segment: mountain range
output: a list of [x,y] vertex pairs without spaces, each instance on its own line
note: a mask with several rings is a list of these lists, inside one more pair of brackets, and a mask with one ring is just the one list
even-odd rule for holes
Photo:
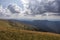
[[31,21],[19,21],[26,24],[29,24],[35,26],[38,30],[39,31],[49,32],[60,33],[59,29],[60,31],[60,21],[54,21],[42,20],[35,20]]

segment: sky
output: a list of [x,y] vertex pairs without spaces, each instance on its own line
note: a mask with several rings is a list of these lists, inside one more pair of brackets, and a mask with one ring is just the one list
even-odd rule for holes
[[58,0],[0,0],[0,19],[24,19],[28,20],[26,19],[33,20],[54,20],[52,21],[56,20],[59,20],[60,22],[60,1]]

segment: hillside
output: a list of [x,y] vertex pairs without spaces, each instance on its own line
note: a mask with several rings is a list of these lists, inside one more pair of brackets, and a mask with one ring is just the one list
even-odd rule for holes
[[5,27],[0,27],[0,40],[60,40],[60,34],[49,33],[45,32],[39,32],[33,31],[21,30],[14,28],[7,27],[9,28]]
[[31,25],[22,23],[14,20],[15,21],[11,20],[4,20],[0,19],[0,27],[11,27],[23,30],[37,30],[37,28]]
[[30,24],[35,26],[40,30],[38,31],[42,31],[45,32],[43,31],[48,32],[59,33],[60,35],[60,21],[54,21],[42,20],[35,20],[31,21],[21,21],[26,24]]
[[[49,32],[37,32],[37,31],[31,31],[31,30],[37,30],[33,26],[27,25],[27,24],[19,23],[19,22],[15,22],[17,24],[17,27],[15,25],[14,22],[11,23],[11,21],[7,21],[7,20],[0,20],[0,40],[60,40],[60,34],[50,33]],[[26,25],[25,27],[22,27],[22,25]],[[34,29],[28,29],[29,27]],[[25,27],[28,27],[28,28],[25,28]],[[18,25],[19,24],[19,26]],[[10,23],[11,23],[11,24]]]

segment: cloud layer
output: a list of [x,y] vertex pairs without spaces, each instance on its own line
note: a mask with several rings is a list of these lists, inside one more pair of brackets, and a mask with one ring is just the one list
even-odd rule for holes
[[20,7],[15,4],[10,5],[12,4],[10,4],[8,7],[8,8],[11,12],[12,13],[20,13],[20,9],[21,11]]
[[[0,6],[0,18],[18,18],[18,19],[47,19],[48,16],[48,19],[50,18],[51,19],[51,17],[56,17],[57,18],[56,16],[60,16],[60,4],[59,4],[60,2],[59,0],[21,0],[23,5],[23,8],[21,8],[20,6],[17,5],[17,4],[9,4],[8,7],[4,9],[2,5]],[[50,16],[52,16],[50,17]],[[59,18],[59,17],[58,17]],[[52,18],[53,19],[53,18]]]
[[22,2],[24,6],[25,11],[27,9],[28,11],[29,9],[32,14],[33,15],[42,14],[46,12],[52,12],[56,13],[54,12],[60,13],[60,8],[59,10],[60,6],[60,1],[58,0],[25,0],[27,1],[23,0],[22,1]]

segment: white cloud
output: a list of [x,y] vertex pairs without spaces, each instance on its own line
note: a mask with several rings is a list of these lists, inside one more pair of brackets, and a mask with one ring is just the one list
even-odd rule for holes
[[[28,13],[29,11],[27,10],[27,11],[22,11],[22,9],[17,5],[16,4],[10,4],[10,5],[8,5],[8,7],[4,9],[3,6],[0,6],[0,18],[2,18],[2,19],[10,19],[10,18],[17,19],[18,18],[18,19],[25,19],[25,18],[27,19],[27,18],[29,18],[30,16],[27,16],[26,12]],[[13,11],[12,9],[14,9]],[[14,12],[11,12],[14,11]],[[8,7],[10,7],[8,8]],[[9,9],[10,8],[10,9]]]
[[4,15],[5,13],[5,8],[4,10],[1,4],[0,6],[0,16],[6,16]]
[[[33,6],[33,5],[31,4],[32,5],[31,8],[33,8],[32,12],[31,12],[31,10],[26,8],[26,9],[24,8],[24,10],[22,11],[22,8],[19,7],[17,4],[10,4],[10,5],[8,5],[8,7],[4,9],[2,6],[0,6],[0,14],[1,15],[0,18],[6,18],[9,19],[9,18],[12,18],[12,19],[31,19],[31,20],[34,20],[35,19],[35,20],[44,20],[47,19],[47,20],[50,20],[50,19],[60,19],[59,17],[60,17],[60,16],[56,16],[57,15],[57,13],[53,13],[53,12],[47,12],[43,14],[38,14],[38,13],[41,13],[39,12],[40,11],[39,5],[36,4],[36,5]],[[24,4],[24,5],[27,5],[27,4]],[[44,11],[44,9],[41,10]],[[42,8],[44,8],[43,6]],[[35,14],[35,12],[37,13]],[[14,9],[12,10],[12,9]],[[33,14],[32,13],[33,12]],[[38,3],[39,4],[39,3]],[[36,5],[37,5],[37,6]],[[37,9],[36,9],[37,8]],[[34,9],[35,9],[35,10]],[[55,14],[56,14],[56,15]],[[34,15],[34,16],[33,16]],[[47,16],[48,15],[48,16]],[[50,15],[50,16],[49,16]]]
[[21,9],[20,7],[15,4],[10,4],[8,7],[8,8],[11,12],[12,13],[20,13]]

